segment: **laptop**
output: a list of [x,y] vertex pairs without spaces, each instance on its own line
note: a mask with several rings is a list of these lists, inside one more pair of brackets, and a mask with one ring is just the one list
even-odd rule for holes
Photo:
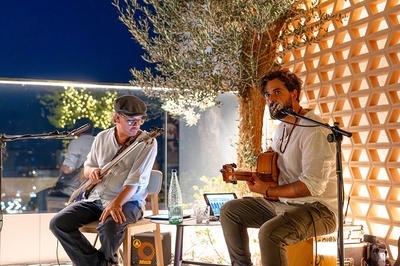
[[220,214],[220,210],[223,204],[224,204],[228,201],[234,199],[238,198],[237,197],[235,193],[204,193],[203,195],[206,202],[209,207],[210,205],[210,216],[212,216],[218,219],[219,219]]

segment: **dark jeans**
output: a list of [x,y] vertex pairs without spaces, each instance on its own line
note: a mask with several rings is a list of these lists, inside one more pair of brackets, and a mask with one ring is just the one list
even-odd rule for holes
[[285,247],[313,237],[334,232],[336,228],[336,217],[327,207],[318,202],[306,204],[286,204],[279,202],[268,201],[263,198],[259,197],[257,198],[245,198],[229,201],[222,206],[220,220],[231,261],[231,265],[238,266],[247,266],[252,265],[247,228],[259,228],[259,234],[258,234],[262,264],[264,266],[281,266],[288,265],[288,259]]
[[94,221],[98,221],[103,210],[102,203],[98,200],[93,202],[89,202],[81,201],[73,203],[68,206],[55,215],[50,222],[50,229],[59,241],[73,263],[78,266],[101,266],[106,265],[110,262],[117,263],[117,258],[116,253],[123,240],[127,223],[134,223],[143,216],[143,212],[138,203],[139,202],[128,202],[123,205],[123,213],[125,214],[127,221],[121,224],[114,222],[110,215],[104,224],[100,223],[98,227],[99,235],[101,246],[99,250],[94,247],[79,230],[80,227]]

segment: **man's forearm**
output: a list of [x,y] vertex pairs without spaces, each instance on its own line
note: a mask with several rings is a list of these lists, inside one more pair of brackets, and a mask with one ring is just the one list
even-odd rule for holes
[[129,200],[131,199],[131,198],[135,193],[137,189],[137,187],[135,186],[125,185],[121,191],[119,193],[113,200],[114,204],[122,206],[123,205]]
[[276,197],[293,198],[309,196],[311,196],[311,194],[307,187],[304,183],[300,181],[297,181],[290,184],[283,185],[274,187],[270,187],[268,190],[268,197]]

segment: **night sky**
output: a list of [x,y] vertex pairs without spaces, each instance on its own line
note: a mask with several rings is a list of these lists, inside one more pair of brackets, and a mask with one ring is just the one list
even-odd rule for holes
[[127,83],[132,78],[128,70],[132,68],[144,69],[145,63],[141,58],[143,52],[138,44],[132,38],[126,26],[118,20],[118,13],[111,0],[1,0],[0,5],[0,78],[28,78],[96,82]]
[[[112,0],[0,0],[0,79],[12,78],[16,79],[21,78],[104,83],[128,83],[131,78],[129,70],[133,68],[144,69],[146,65],[141,56],[143,52],[139,45],[132,38],[126,26],[118,20],[117,10],[112,4]],[[2,89],[0,93],[0,110],[3,114],[0,119],[0,133],[8,135],[21,134],[33,134],[51,132],[55,129],[43,114],[43,108],[38,101],[34,90],[28,92],[18,91],[18,93]],[[8,158],[5,162],[4,176],[15,176],[15,170],[21,172],[31,168],[48,168],[55,167],[55,150],[60,148],[60,140],[20,140],[7,143]],[[19,155],[16,160],[24,167],[21,171],[12,169],[16,166],[8,166],[14,154]]]

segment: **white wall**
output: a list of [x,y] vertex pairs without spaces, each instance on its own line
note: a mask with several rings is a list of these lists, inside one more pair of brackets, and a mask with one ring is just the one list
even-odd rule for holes
[[[57,262],[57,241],[49,229],[49,223],[51,219],[55,214],[53,213],[44,213],[42,214],[5,214],[3,217],[3,227],[1,231],[0,254],[0,265],[12,265],[28,263],[36,263]],[[62,247],[58,244],[58,258],[60,262],[69,261],[69,259]],[[95,235],[91,233],[88,237],[90,241],[94,241]]]
[[[5,214],[3,217],[3,227],[1,233],[0,265],[4,265],[16,263],[43,262],[51,261],[56,261],[56,248],[57,242],[48,228],[49,221],[54,214]],[[58,253],[61,261],[68,260],[61,248],[62,252]]]

